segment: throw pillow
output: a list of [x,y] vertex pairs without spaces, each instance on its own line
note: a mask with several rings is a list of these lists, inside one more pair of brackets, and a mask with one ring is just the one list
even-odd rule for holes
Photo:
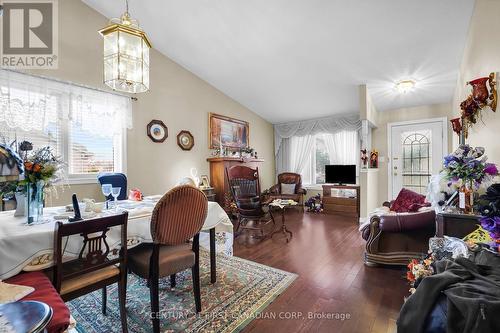
[[405,212],[409,212],[413,209],[418,210],[418,206],[411,206],[415,204],[423,205],[425,201],[425,196],[410,190],[403,188],[399,193],[396,199],[391,206],[390,210],[400,213]]
[[290,195],[295,194],[295,190],[296,184],[289,184],[281,183],[281,194],[288,195]]

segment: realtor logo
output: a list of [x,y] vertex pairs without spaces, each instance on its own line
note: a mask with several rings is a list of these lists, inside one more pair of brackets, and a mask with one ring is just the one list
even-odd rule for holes
[[1,45],[1,66],[9,68],[36,69],[56,69],[58,65],[58,21],[57,0],[33,0],[29,1],[13,0],[5,0],[3,4]]

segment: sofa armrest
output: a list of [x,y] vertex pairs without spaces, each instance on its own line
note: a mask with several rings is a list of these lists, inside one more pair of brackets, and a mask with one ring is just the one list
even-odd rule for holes
[[275,194],[280,194],[280,184],[277,184],[273,185],[273,186],[269,188],[269,193],[272,194],[277,195]]
[[435,210],[425,210],[427,211],[412,213],[400,213],[388,215],[380,215],[380,229],[385,232],[402,232],[426,228],[430,227],[435,226]]
[[307,194],[307,190],[305,188],[299,187],[296,192],[297,192],[297,194],[301,195],[305,195]]
[[365,248],[367,253],[378,253],[378,244],[381,232],[380,227],[380,216],[375,215],[370,218],[370,222],[365,225],[361,230],[361,233],[364,240],[366,240],[366,244]]

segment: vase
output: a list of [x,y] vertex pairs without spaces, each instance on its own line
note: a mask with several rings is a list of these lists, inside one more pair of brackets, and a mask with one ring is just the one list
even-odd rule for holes
[[462,213],[467,214],[472,214],[473,212],[474,195],[471,182],[465,182],[465,184],[460,187],[459,192],[459,208]]
[[43,217],[43,209],[44,189],[45,185],[44,181],[39,180],[35,183],[30,183],[26,185],[27,203],[27,223],[29,224],[36,223],[40,222]]

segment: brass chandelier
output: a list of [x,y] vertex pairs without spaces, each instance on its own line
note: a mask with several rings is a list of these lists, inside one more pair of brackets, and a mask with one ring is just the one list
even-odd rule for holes
[[131,18],[128,9],[128,0],[126,0],[126,12],[119,18],[111,19],[109,25],[99,31],[104,40],[104,83],[114,90],[130,93],[139,93],[149,91],[149,50],[152,46],[144,31],[140,29],[139,25],[137,20]]

